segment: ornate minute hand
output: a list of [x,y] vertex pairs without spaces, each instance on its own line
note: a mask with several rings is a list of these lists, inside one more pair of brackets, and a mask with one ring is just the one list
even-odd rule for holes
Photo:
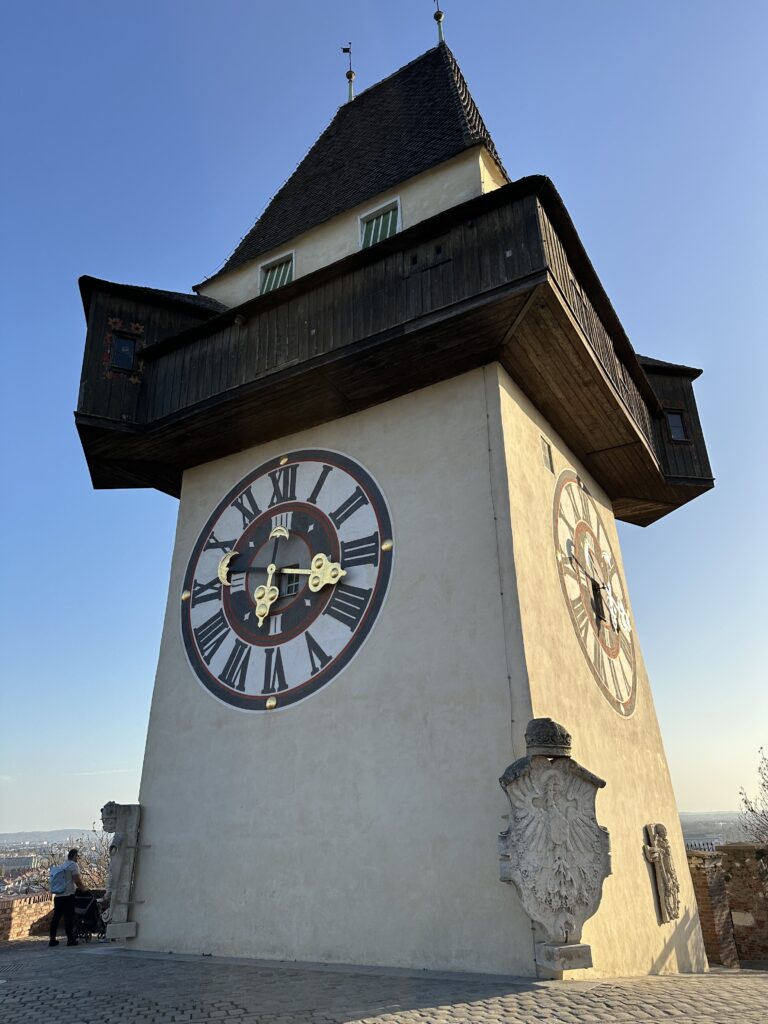
[[319,592],[325,585],[337,583],[340,578],[346,575],[346,570],[342,569],[340,563],[331,562],[325,554],[320,553],[314,556],[309,569],[286,568],[277,570],[280,574],[297,574],[309,576],[308,586],[311,592]]

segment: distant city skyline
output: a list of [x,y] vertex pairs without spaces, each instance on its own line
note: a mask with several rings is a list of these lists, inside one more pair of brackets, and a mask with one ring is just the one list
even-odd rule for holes
[[[240,0],[209,8],[173,0],[159,6],[142,0],[124,8],[76,0],[7,9],[0,75],[7,102],[1,198],[5,240],[1,281],[6,330],[2,414],[6,586],[2,611],[5,734],[0,752],[0,832],[71,827],[72,822],[96,823],[106,800],[135,803],[166,598],[177,502],[155,491],[93,491],[71,416],[77,400],[85,325],[77,287],[79,274],[182,291],[216,271],[346,98],[344,46],[351,37],[358,93],[436,44],[430,0],[340,0],[261,9]],[[756,790],[759,747],[768,745],[768,703],[763,650],[766,604],[761,568],[766,488],[763,380],[766,376],[764,293],[768,258],[768,135],[759,105],[768,85],[768,6],[749,0],[729,19],[715,0],[623,4],[479,0],[472,5],[444,2],[446,36],[512,179],[542,172],[552,177],[637,352],[704,368],[695,389],[717,484],[714,490],[645,530],[620,524],[629,595],[681,811],[737,811],[740,787]]]

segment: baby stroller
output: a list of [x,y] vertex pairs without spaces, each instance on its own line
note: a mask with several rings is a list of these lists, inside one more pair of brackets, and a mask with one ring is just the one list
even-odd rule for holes
[[97,900],[93,893],[83,893],[75,896],[75,934],[77,939],[89,942],[94,934],[99,938],[104,938],[106,934],[106,927],[103,921]]

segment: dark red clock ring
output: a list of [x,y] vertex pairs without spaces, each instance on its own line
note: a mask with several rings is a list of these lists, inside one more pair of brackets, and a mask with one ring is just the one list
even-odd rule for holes
[[[332,596],[333,589],[330,585],[312,597],[312,605],[307,614],[290,630],[270,635],[267,629],[269,618],[261,628],[256,625],[254,591],[259,585],[266,582],[266,568],[258,567],[258,572],[248,571],[246,591],[253,614],[253,626],[249,630],[232,608],[234,594],[229,586],[223,589],[223,603],[226,616],[233,630],[244,640],[253,646],[272,647],[286,642],[307,629],[324,610]],[[340,549],[338,538],[329,519],[320,509],[306,503],[293,502],[280,505],[277,509],[268,509],[251,524],[238,540],[237,549],[245,549],[250,540],[278,515],[283,515],[298,511],[306,512],[320,526],[328,543],[319,547],[332,561],[339,561]],[[283,597],[272,615],[284,615],[305,595],[306,587],[303,581],[292,601]],[[292,527],[290,534],[293,539],[299,538],[304,541],[307,551],[301,567],[307,568],[314,553],[306,535]],[[237,576],[244,570],[236,565],[245,555],[230,563],[230,576]],[[273,545],[273,540],[267,539],[260,549],[254,549],[248,559],[252,563],[264,547]],[[278,552],[278,568],[281,559]]]

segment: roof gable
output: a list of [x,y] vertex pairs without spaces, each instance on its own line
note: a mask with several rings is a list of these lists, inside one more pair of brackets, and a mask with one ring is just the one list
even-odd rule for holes
[[215,277],[234,269],[339,214],[479,144],[484,144],[503,171],[503,166],[455,58],[446,45],[441,43],[382,81],[362,92],[355,100],[340,107],[331,122]]

